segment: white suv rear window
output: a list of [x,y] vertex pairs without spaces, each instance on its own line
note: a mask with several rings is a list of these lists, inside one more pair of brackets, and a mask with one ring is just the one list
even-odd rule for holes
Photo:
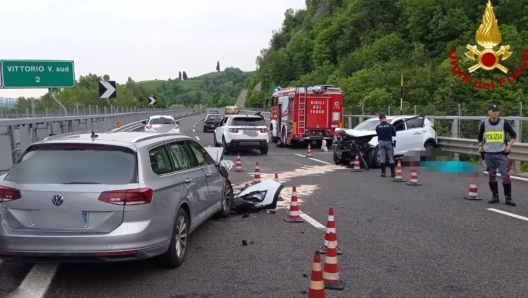
[[260,118],[238,118],[238,117],[233,119],[232,126],[265,126],[265,121]]

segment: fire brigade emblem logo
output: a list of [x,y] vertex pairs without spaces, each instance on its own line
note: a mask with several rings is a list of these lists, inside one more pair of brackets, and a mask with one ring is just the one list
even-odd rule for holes
[[[499,63],[499,62],[507,59],[514,53],[509,51],[511,45],[501,46],[497,52],[492,48],[494,48],[501,43],[502,39],[501,33],[500,33],[490,0],[488,1],[482,20],[482,22],[476,33],[475,40],[480,46],[484,48],[483,50],[479,50],[476,45],[467,45],[466,47],[469,51],[464,54],[470,59],[478,61],[476,62],[478,63],[468,69],[470,73],[475,71],[480,68],[489,71],[497,68],[504,73],[508,73],[508,69]],[[502,60],[498,60],[500,56]]]

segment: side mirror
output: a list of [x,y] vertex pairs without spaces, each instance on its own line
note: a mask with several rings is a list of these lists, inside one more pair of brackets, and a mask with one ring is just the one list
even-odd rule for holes
[[219,172],[221,175],[223,177],[227,179],[229,175],[227,169],[222,165],[218,167]]
[[147,121],[142,121],[141,123],[146,125],[147,123]]

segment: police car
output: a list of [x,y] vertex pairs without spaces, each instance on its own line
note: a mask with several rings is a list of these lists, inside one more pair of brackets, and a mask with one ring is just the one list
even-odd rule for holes
[[214,132],[214,146],[219,147],[223,147],[226,153],[233,152],[240,148],[255,149],[259,149],[262,155],[268,153],[270,139],[267,127],[263,118],[257,115],[229,115],[224,117]]

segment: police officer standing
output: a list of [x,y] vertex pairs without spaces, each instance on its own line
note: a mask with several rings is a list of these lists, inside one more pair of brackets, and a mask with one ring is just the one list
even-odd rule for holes
[[[505,198],[505,204],[516,207],[516,203],[512,200],[511,193],[510,162],[507,156],[511,152],[511,147],[517,137],[516,133],[509,123],[505,119],[499,118],[499,107],[495,104],[491,104],[488,110],[489,118],[481,123],[478,137],[479,147],[478,152],[483,154],[489,174],[489,184],[492,194],[492,198],[489,202],[490,204],[499,203],[498,184],[496,177],[497,168],[501,175]],[[506,142],[505,131],[510,135],[510,141]]]
[[378,138],[380,157],[381,177],[385,177],[386,173],[385,163],[388,158],[391,172],[391,177],[395,177],[395,168],[393,154],[393,146],[392,137],[396,135],[396,131],[393,125],[387,122],[385,115],[378,115],[381,123],[376,126],[376,131]]

